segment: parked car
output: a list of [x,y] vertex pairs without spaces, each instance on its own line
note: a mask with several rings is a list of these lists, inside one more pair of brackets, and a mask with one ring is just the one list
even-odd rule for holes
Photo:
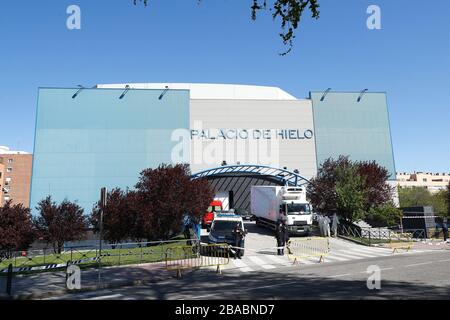
[[235,210],[235,214],[240,216],[244,219],[242,220],[252,220],[253,215],[246,209],[240,208],[236,209]]
[[[239,224],[243,231],[247,233],[241,216],[235,214],[231,211],[223,211],[219,213],[216,213],[215,218],[213,221],[210,232],[208,236],[208,243],[213,244],[226,244],[234,246],[236,242],[236,236],[234,231],[236,227],[236,224]],[[245,247],[245,238],[243,241],[242,247]],[[241,256],[245,255],[244,254],[244,250],[241,250]]]

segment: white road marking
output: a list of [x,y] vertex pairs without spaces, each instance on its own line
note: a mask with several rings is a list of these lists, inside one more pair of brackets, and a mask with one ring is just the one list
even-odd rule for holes
[[87,299],[84,300],[101,300],[112,299],[116,299],[124,296],[121,295],[123,294],[116,294],[114,295],[100,296]]
[[237,267],[240,268],[244,267],[248,267],[248,265],[246,263],[239,259],[234,259],[236,260],[232,260],[233,264]]
[[235,260],[232,260],[235,267],[239,268],[240,271],[245,272],[249,272],[254,271],[253,269],[249,267],[246,263],[239,259]]
[[312,264],[317,264],[318,262],[319,261],[315,262],[307,259],[298,259],[297,262],[299,262],[301,264],[311,265]]
[[335,278],[347,276],[348,276],[352,275],[350,274],[346,273],[348,274],[344,274],[329,276],[325,276],[328,278]]
[[332,255],[334,256],[348,258],[350,260],[354,260],[361,259],[364,257],[358,257],[358,256],[341,253],[335,252]]
[[351,249],[355,249],[368,251],[375,252],[380,252],[391,253],[392,251],[393,250],[389,248],[373,247],[369,247],[365,246],[366,247],[362,248],[356,247]]
[[407,267],[412,267],[426,265],[434,263],[432,262],[426,262],[422,263],[419,263],[407,265],[405,265],[405,267],[409,268]]
[[267,255],[267,258],[278,264],[287,265],[291,265],[291,263],[287,260],[285,258],[281,258],[281,256]]
[[260,266],[265,269],[272,269],[276,268],[275,266],[268,264],[267,264],[260,258],[256,256],[249,256],[248,259],[259,266]]
[[391,251],[387,252],[388,251],[383,251],[381,252],[377,250],[377,251],[365,249],[359,248],[354,248],[350,250],[364,253],[371,254],[373,256],[387,256],[391,254]]
[[[358,256],[368,258],[370,258],[375,257],[373,255],[357,252],[345,250],[341,250],[346,254],[354,256]],[[341,254],[340,251],[339,254]]]
[[349,261],[349,259],[335,256],[332,254],[329,255],[325,257],[325,262],[329,261],[330,260],[345,261]]

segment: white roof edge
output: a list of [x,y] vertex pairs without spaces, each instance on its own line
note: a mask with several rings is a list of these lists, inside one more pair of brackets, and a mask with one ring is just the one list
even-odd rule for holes
[[23,151],[14,151],[9,149],[11,148],[4,146],[0,146],[0,155],[12,155],[16,154],[25,155],[30,153]]
[[124,88],[128,85],[131,89],[160,89],[162,90],[166,88],[178,90],[190,90],[190,96],[192,100],[199,99],[237,99],[260,100],[298,100],[296,97],[277,87],[248,85],[232,84],[218,84],[196,83],[124,83],[122,84],[98,84],[96,88],[101,88],[120,89]]

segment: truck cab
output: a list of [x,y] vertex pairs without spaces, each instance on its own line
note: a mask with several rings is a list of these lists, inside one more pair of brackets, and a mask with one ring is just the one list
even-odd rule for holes
[[251,191],[251,209],[256,221],[257,225],[268,227],[275,230],[277,222],[280,218],[281,213],[286,213],[287,221],[287,227],[290,234],[301,235],[309,235],[312,230],[313,218],[312,208],[306,198],[306,191],[304,187],[274,186],[252,186]]
[[280,212],[286,213],[287,219],[288,229],[289,233],[302,234],[309,234],[311,231],[311,227],[313,223],[313,215],[310,204],[302,200],[300,195],[295,201],[291,192],[288,196],[286,193],[283,197],[282,203],[280,206]]
[[202,227],[206,229],[210,228],[214,219],[215,212],[219,212],[223,210],[223,205],[222,201],[217,200],[213,200],[210,204],[205,214],[203,215],[202,220]]
[[280,212],[286,213],[287,218],[288,230],[290,233],[297,234],[309,234],[313,223],[313,215],[310,204],[306,201],[306,194],[302,188],[286,188],[282,194],[281,199]]

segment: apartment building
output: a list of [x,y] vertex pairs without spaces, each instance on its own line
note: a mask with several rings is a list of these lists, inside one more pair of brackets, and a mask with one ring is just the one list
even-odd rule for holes
[[435,193],[440,191],[446,189],[450,182],[450,173],[440,173],[420,172],[408,173],[402,172],[404,173],[397,173],[397,181],[399,187],[423,187],[429,190],[430,192]]
[[32,164],[32,154],[21,151],[13,151],[6,147],[0,146],[0,207],[7,201],[11,200],[13,204],[18,204],[20,203],[27,207],[29,206],[31,180]]

